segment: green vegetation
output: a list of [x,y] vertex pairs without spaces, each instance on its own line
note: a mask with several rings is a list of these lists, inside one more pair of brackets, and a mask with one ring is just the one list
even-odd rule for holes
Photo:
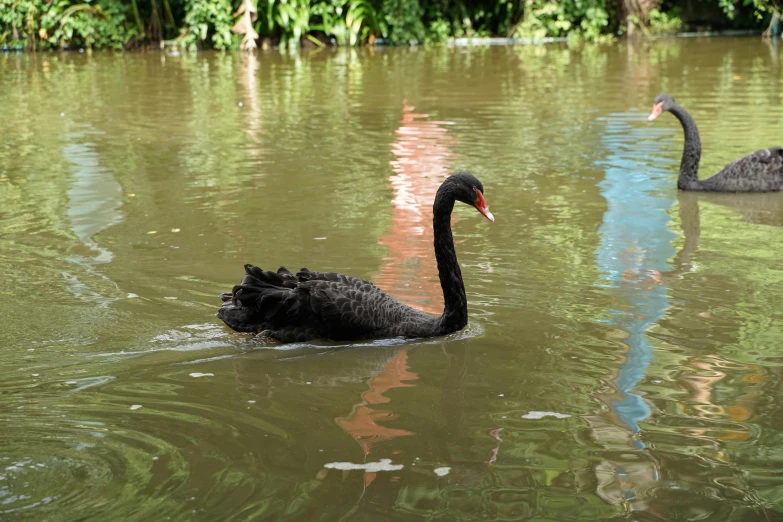
[[[774,31],[781,32],[777,27],[783,17],[783,2],[780,0],[741,0],[741,4],[744,9],[752,8],[753,14],[757,20],[771,19],[767,28],[764,33],[765,38],[771,36]],[[719,4],[728,18],[734,20],[739,10],[738,2],[731,0],[719,0]]]
[[781,16],[781,0],[709,0],[693,7],[693,0],[626,2],[617,3],[604,0],[480,0],[476,1],[418,0],[129,0],[0,0],[0,46],[6,49],[46,50],[70,47],[119,49],[155,45],[170,39],[187,48],[210,47],[217,49],[254,48],[259,38],[266,44],[296,47],[305,41],[317,45],[356,45],[382,38],[393,44],[440,42],[450,37],[505,36],[532,38],[567,36],[595,41],[610,39],[614,36],[674,32],[692,25],[703,28],[702,20],[684,20],[679,12],[702,12],[712,10],[718,15],[710,20],[709,28],[727,28],[766,29],[770,35]]

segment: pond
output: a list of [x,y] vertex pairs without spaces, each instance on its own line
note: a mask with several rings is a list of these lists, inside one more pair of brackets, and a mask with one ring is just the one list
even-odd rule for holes
[[[692,113],[703,135],[702,178],[752,150],[783,144],[783,59],[778,48],[752,37],[672,40],[571,49],[566,46],[322,50],[292,55],[112,53],[0,55],[0,318],[0,422],[0,519],[7,520],[781,520],[783,507],[783,194],[679,194],[675,186],[684,135],[674,116],[646,121],[655,95],[667,91]],[[496,223],[459,204],[452,224],[469,302],[470,323],[464,331],[438,339],[281,345],[233,332],[216,318],[220,294],[239,282],[243,264],[338,271],[371,280],[395,297],[428,312],[440,313],[442,300],[432,248],[431,204],[440,180],[460,169],[480,177]]]

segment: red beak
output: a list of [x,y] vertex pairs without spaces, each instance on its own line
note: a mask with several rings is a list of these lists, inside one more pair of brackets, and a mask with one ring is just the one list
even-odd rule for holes
[[477,189],[474,189],[476,193],[477,197],[476,203],[474,205],[477,210],[489,220],[494,223],[494,216],[490,211],[485,199],[484,198],[482,192]]
[[655,119],[661,114],[663,107],[664,102],[660,102],[656,104],[655,104],[651,113],[648,117],[648,121],[651,121]]

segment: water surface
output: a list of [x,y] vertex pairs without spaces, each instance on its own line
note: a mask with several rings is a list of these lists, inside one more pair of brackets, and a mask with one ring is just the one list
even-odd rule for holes
[[[565,46],[318,51],[291,56],[116,54],[0,55],[0,318],[0,422],[0,519],[6,520],[666,520],[783,520],[783,195],[678,194],[675,183],[683,135],[673,116],[645,121],[655,95],[666,90],[691,111],[703,134],[702,176],[755,149],[783,144],[783,60],[776,49],[755,38],[715,38],[571,49]],[[482,179],[496,223],[490,224],[471,208],[458,206],[453,224],[470,306],[470,325],[462,332],[435,340],[275,346],[232,332],[216,319],[217,295],[239,281],[242,264],[340,271],[372,280],[402,301],[438,314],[442,301],[432,249],[431,202],[439,182],[454,170],[469,170]]]

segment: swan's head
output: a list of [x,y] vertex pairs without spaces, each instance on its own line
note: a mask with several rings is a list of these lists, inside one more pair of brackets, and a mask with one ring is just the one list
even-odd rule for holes
[[663,93],[655,97],[653,108],[651,113],[648,118],[648,121],[651,121],[655,119],[663,112],[668,111],[672,108],[675,103],[674,98],[667,94]]
[[482,182],[471,174],[466,172],[460,172],[452,175],[444,181],[442,186],[448,187],[453,194],[456,200],[475,207],[479,212],[492,222],[494,222],[494,218],[483,195],[484,190]]

